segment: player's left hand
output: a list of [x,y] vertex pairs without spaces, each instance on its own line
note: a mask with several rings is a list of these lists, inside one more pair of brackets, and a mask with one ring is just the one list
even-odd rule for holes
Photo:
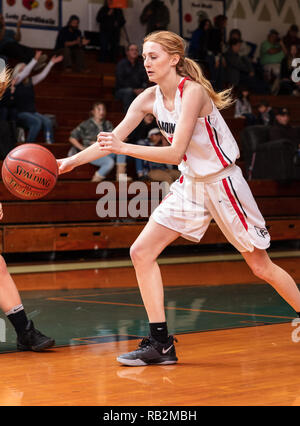
[[100,132],[97,137],[97,141],[99,144],[101,152],[102,151],[107,151],[119,154],[123,153],[123,149],[125,144],[112,133],[106,132]]
[[4,219],[3,218],[3,210],[1,202],[0,204],[0,220]]

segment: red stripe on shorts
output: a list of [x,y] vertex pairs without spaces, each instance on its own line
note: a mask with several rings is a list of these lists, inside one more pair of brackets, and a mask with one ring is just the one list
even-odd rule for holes
[[240,219],[246,231],[248,230],[248,226],[246,222],[245,218],[243,214],[239,208],[233,195],[230,190],[229,186],[225,178],[224,180],[223,178],[222,182],[226,192],[229,198],[232,205]]
[[206,116],[205,118],[205,122],[207,131],[211,142],[216,153],[224,168],[228,167],[228,163],[224,160],[223,156],[216,143],[214,139],[213,133],[211,128],[208,122]]

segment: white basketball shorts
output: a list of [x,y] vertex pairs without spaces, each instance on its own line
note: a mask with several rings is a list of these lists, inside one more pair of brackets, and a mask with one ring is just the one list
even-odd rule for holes
[[169,192],[158,207],[153,212],[152,217],[157,223],[180,233],[182,237],[199,243],[213,218],[229,242],[240,252],[252,252],[254,248],[267,249],[270,245],[270,236],[266,228],[265,221],[259,210],[249,187],[238,166],[234,165],[228,171],[221,176],[204,181],[200,181],[187,176],[183,176],[171,185]]

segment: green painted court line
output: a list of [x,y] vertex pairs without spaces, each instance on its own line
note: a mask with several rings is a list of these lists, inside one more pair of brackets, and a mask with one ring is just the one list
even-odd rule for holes
[[[65,263],[45,264],[12,266],[8,266],[8,271],[12,274],[34,273],[57,272],[83,270],[117,268],[128,267],[133,267],[131,260],[112,260],[110,261],[77,262]],[[171,257],[158,259],[158,263],[161,265],[186,264],[231,261],[239,261],[244,259],[241,254],[220,254],[218,255],[198,256],[176,257]],[[277,258],[296,258],[300,257],[300,250],[296,250],[294,251],[289,251],[269,253],[270,257],[274,259]]]

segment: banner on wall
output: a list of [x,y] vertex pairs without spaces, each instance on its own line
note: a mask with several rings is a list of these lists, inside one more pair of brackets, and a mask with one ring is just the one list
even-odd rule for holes
[[0,3],[1,8],[0,8],[5,20],[7,26],[14,26],[21,18],[22,22],[22,26],[32,28],[56,30],[61,26],[61,0],[1,0]]
[[113,8],[127,8],[128,6],[128,0],[108,0],[109,6]]
[[199,18],[205,18],[209,19],[213,22],[213,18],[218,15],[224,14],[224,0],[181,0],[181,33],[184,38],[190,39],[193,31],[198,27],[199,22]]

